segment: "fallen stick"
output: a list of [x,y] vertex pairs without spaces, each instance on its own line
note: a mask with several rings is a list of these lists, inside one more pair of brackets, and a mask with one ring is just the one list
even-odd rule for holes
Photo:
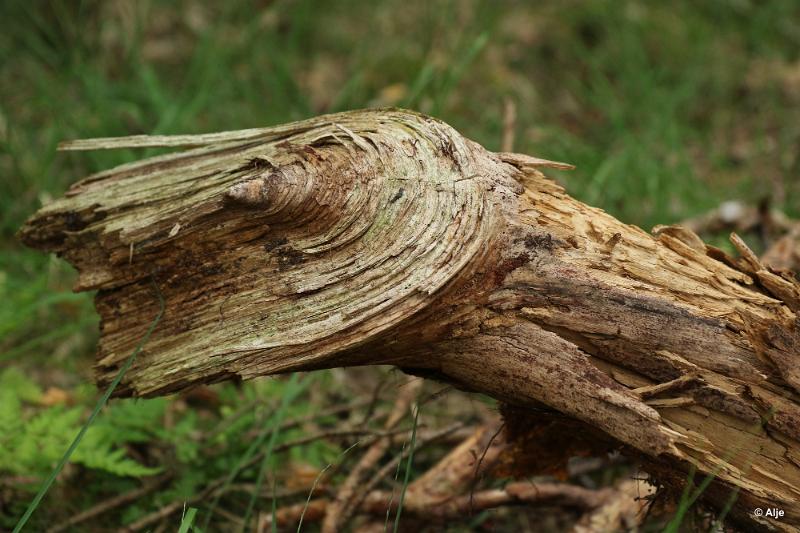
[[621,531],[637,531],[645,516],[645,508],[649,504],[647,497],[654,493],[653,487],[639,480],[630,479],[619,482],[604,502],[580,519],[573,529],[573,533],[613,533]]
[[60,533],[86,521],[130,503],[138,500],[163,486],[168,481],[174,476],[170,473],[159,476],[154,479],[146,481],[144,485],[135,489],[102,501],[95,505],[87,509],[48,529],[47,533]]
[[[334,533],[340,530],[340,526],[347,522],[353,511],[352,507],[353,501],[357,498],[362,479],[369,470],[373,468],[386,452],[391,444],[391,437],[376,439],[357,463],[350,471],[346,479],[337,489],[337,493],[326,509],[326,515],[323,521],[321,529],[322,533]],[[418,394],[423,380],[417,379],[401,388],[395,403],[384,425],[384,431],[392,431],[408,413],[411,405]]]
[[[414,503],[404,503],[403,512],[420,519],[430,520],[439,523],[463,519],[471,514],[510,505],[540,505],[569,507],[584,510],[592,510],[609,500],[615,491],[611,488],[594,490],[564,483],[542,483],[517,482],[507,484],[504,488],[479,491],[472,495],[463,495],[452,497],[444,503],[424,503],[420,500]],[[279,527],[289,529],[297,524],[303,514],[303,523],[319,521],[323,519],[331,502],[327,499],[316,499],[309,503],[307,508],[305,503],[291,505],[277,510],[275,516],[276,523]],[[356,510],[358,514],[367,514],[383,518],[389,510],[390,514],[397,512],[398,502],[397,497],[388,491],[374,491],[369,493]],[[272,523],[272,515],[263,517],[258,530],[268,530]]]

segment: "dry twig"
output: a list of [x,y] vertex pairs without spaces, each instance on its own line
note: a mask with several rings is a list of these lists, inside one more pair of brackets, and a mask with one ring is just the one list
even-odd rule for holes
[[[375,465],[386,452],[391,443],[391,439],[385,438],[375,441],[351,471],[344,483],[339,487],[335,498],[326,508],[326,515],[322,525],[322,533],[335,533],[342,524],[346,523],[353,510],[352,503],[357,498],[358,491],[365,473]],[[415,378],[402,387],[393,407],[384,425],[384,431],[392,430],[406,415],[412,403],[417,396],[422,384],[422,379]]]
[[133,490],[102,501],[86,510],[81,512],[58,524],[48,529],[48,533],[59,533],[77,525],[129,503],[133,502],[160,488],[174,476],[170,473],[159,476],[154,479],[147,482],[142,486]]

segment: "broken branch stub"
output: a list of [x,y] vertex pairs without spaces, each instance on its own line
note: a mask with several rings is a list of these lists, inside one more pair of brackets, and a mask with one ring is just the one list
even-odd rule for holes
[[[139,321],[154,303],[149,281],[153,277],[166,298],[168,310],[156,334],[123,382],[132,394],[152,395],[237,374],[246,377],[296,369],[337,365],[336,355],[381,335],[431,304],[447,284],[481,263],[499,211],[488,204],[510,197],[519,186],[500,162],[481,158],[473,145],[442,124],[399,113],[355,113],[300,124],[277,134],[265,129],[260,137],[225,142],[216,137],[213,145],[137,163],[88,178],[71,188],[65,199],[46,207],[22,232],[24,242],[58,251],[79,268],[78,290],[100,289],[96,305],[104,317],[98,365],[100,380],[109,380],[141,332]],[[506,174],[505,185],[495,181],[498,172]],[[494,198],[485,191],[496,184]]]
[[[732,515],[742,521],[796,531],[800,523],[800,405],[798,390],[797,280],[760,263],[752,253],[736,260],[706,245],[692,232],[678,227],[660,228],[655,237],[575,200],[538,170],[558,164],[518,154],[492,154],[438,120],[403,110],[366,110],[319,117],[285,126],[212,135],[79,141],[66,148],[100,149],[127,146],[194,146],[190,150],[135,162],[87,178],[31,218],[19,233],[25,244],[61,254],[79,270],[77,290],[98,290],[96,304],[102,323],[97,369],[99,382],[109,381],[148,325],[158,306],[151,281],[157,284],[167,303],[164,318],[122,383],[121,394],[150,396],[236,376],[247,378],[281,372],[363,364],[394,364],[420,374],[436,376],[521,407],[546,405],[603,431],[643,456],[650,468],[669,483],[682,483],[691,465],[716,479],[703,497],[722,508],[735,488],[740,491]],[[787,514],[778,520],[751,515],[754,508],[782,508]]]

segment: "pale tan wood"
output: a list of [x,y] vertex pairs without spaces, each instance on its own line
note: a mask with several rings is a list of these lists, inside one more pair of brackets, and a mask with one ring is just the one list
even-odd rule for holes
[[[170,139],[89,140],[70,144],[70,148],[195,145],[194,149],[129,164],[89,177],[32,217],[19,233],[27,245],[59,253],[79,269],[78,290],[98,290],[96,305],[102,321],[97,370],[100,383],[109,382],[157,312],[156,284],[166,300],[166,314],[122,384],[121,394],[150,396],[172,392],[197,383],[346,365],[394,364],[418,374],[438,377],[518,406],[547,406],[598,428],[645,458],[645,467],[663,483],[680,485],[692,466],[716,479],[703,497],[722,508],[734,487],[740,491],[731,516],[746,524],[795,531],[800,527],[800,372],[798,358],[800,288],[793,276],[765,265],[734,237],[742,258],[731,258],[682,227],[659,227],[654,236],[573,199],[538,169],[564,165],[517,154],[492,154],[439,121],[403,110],[366,110],[326,116],[274,128]],[[754,522],[754,508],[782,507],[787,516]]]

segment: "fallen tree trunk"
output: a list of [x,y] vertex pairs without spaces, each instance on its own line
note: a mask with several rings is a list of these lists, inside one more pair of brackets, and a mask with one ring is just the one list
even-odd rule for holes
[[[337,366],[390,364],[481,392],[518,407],[548,406],[599,430],[642,455],[649,470],[664,483],[681,485],[692,468],[715,479],[702,497],[721,508],[738,492],[732,515],[745,524],[796,531],[800,528],[800,370],[798,359],[800,288],[793,276],[766,268],[739,240],[734,241],[743,256],[734,260],[680,227],[656,228],[655,237],[575,200],[541,174],[539,168],[560,165],[523,155],[489,152],[435,119],[400,110],[372,110],[330,115],[279,127],[209,135],[88,140],[66,144],[65,149],[193,145],[190,150],[131,163],[87,178],[31,218],[19,233],[26,245],[58,253],[79,269],[76,290],[97,290],[96,306],[102,320],[97,372],[100,384],[110,382],[160,308],[155,286],[167,303],[164,317],[120,386],[121,395],[161,395],[199,383]],[[784,517],[753,517],[754,509],[782,508]]]

